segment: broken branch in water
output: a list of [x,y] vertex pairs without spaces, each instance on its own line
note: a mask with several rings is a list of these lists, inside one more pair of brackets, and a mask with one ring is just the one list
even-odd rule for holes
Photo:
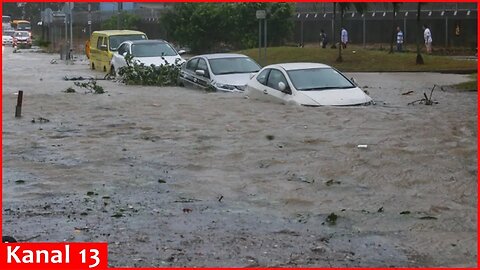
[[423,104],[428,105],[438,104],[438,102],[437,101],[433,101],[432,98],[433,92],[436,87],[438,87],[443,91],[444,91],[443,87],[438,85],[434,84],[433,88],[431,90],[429,98],[426,93],[423,94],[424,96],[425,97],[419,100],[416,100],[412,102],[408,103],[408,105],[415,105],[415,103]]

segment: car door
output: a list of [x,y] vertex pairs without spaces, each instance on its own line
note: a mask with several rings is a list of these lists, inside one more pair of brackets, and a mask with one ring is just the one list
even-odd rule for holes
[[263,70],[254,78],[247,84],[248,97],[254,99],[264,100],[268,100],[267,96],[268,92],[266,88],[268,76],[271,70],[271,69],[268,68]]
[[98,64],[96,64],[96,68],[97,70],[106,71],[111,67],[107,66],[109,67],[106,66],[110,64],[110,60],[108,56],[108,38],[103,36],[99,36],[98,39],[97,43],[98,55]]
[[190,87],[194,86],[194,76],[195,72],[199,59],[197,56],[196,58],[192,58],[188,61],[185,64],[182,68],[180,73],[180,77],[181,81],[186,85],[184,86],[190,86]]
[[279,87],[280,82],[284,83],[288,90],[289,88],[290,90],[289,84],[285,76],[282,71],[278,70],[279,69],[272,68],[268,75],[267,81],[264,92],[269,100],[275,102],[281,103],[285,103],[291,100],[291,95],[281,91]]
[[115,69],[117,71],[122,67],[126,66],[126,63],[124,55],[126,52],[126,48],[127,44],[125,43],[118,48],[117,52],[114,53],[112,59],[112,65]]
[[[196,69],[194,75],[193,81],[196,86],[202,89],[203,89],[207,88],[210,84],[210,74],[208,66],[206,60],[202,58],[199,58]],[[203,74],[196,73],[199,71],[203,71]]]

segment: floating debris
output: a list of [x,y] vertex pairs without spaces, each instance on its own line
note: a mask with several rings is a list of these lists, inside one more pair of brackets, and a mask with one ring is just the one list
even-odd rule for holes
[[325,185],[330,186],[334,184],[341,184],[341,182],[336,180],[331,179],[327,181],[326,180]]
[[336,223],[336,221],[338,217],[335,213],[331,213],[331,214],[327,216],[326,221],[328,223],[331,225],[335,225]]
[[424,95],[424,98],[417,100],[414,101],[407,104],[408,105],[415,105],[415,103],[423,104],[428,105],[438,104],[438,102],[437,101],[433,101],[432,98],[433,92],[436,87],[440,88],[440,90],[444,91],[443,87],[439,86],[435,84],[432,89],[430,93],[430,94],[429,98],[426,93],[422,94]]
[[36,123],[38,121],[40,123],[46,123],[50,122],[50,120],[46,118],[40,117],[36,118],[38,119],[33,118],[31,121],[32,123]]

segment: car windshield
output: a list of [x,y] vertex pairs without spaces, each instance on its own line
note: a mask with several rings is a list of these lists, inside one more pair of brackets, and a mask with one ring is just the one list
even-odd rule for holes
[[212,71],[216,75],[228,74],[243,73],[252,73],[260,71],[260,66],[255,62],[251,59],[247,57],[235,57],[233,58],[224,58],[210,59],[209,61]]
[[29,35],[29,33],[27,32],[15,32],[14,36],[17,37],[28,37]]
[[337,89],[341,89],[354,88],[355,86],[348,80],[344,76],[334,69],[330,68],[311,68],[309,69],[291,70],[287,72],[295,88],[300,91],[318,90]]
[[132,55],[136,57],[150,57],[171,56],[176,56],[177,54],[175,50],[167,43],[162,43],[157,43],[134,44],[133,44],[131,48],[132,52]]
[[112,51],[116,51],[119,45],[125,41],[132,40],[130,41],[137,40],[145,40],[147,39],[145,35],[140,34],[136,34],[134,35],[122,35],[110,36],[109,38],[109,42],[110,50]]
[[30,23],[18,23],[17,25],[17,29],[20,30],[30,30],[31,28]]

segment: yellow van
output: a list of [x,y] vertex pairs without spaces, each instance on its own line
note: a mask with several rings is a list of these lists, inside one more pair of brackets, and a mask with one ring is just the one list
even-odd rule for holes
[[94,31],[91,36],[89,42],[89,52],[87,53],[90,61],[90,68],[93,70],[99,70],[105,72],[110,72],[110,62],[112,58],[113,54],[121,43],[128,40],[144,40],[148,39],[145,33],[139,31],[125,30],[107,30],[103,31]]

